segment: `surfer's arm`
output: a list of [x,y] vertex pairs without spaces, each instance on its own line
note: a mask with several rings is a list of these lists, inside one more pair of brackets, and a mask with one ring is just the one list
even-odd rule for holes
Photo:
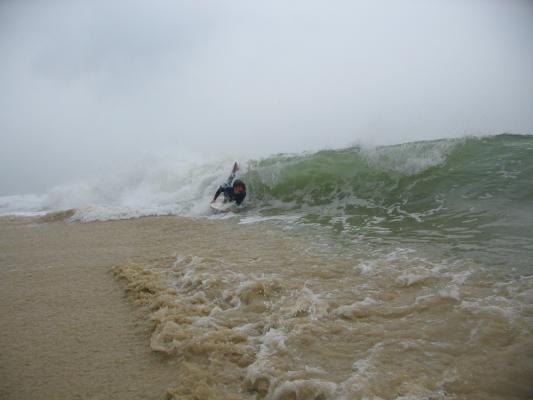
[[212,202],[216,201],[216,200],[218,197],[223,191],[223,189],[221,185],[218,190],[216,192],[212,201]]
[[235,173],[233,171],[232,173],[228,178],[226,184],[226,185],[231,186],[232,182],[235,177]]

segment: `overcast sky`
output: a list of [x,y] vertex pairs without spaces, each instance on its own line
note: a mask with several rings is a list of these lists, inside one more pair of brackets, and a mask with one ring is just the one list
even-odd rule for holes
[[210,157],[215,154],[256,157],[274,152],[291,152],[364,143],[382,144],[474,134],[512,133],[533,133],[533,0],[450,0],[254,1],[100,0],[28,1],[0,0],[0,195],[44,191],[47,187],[150,154],[183,154],[190,151]]

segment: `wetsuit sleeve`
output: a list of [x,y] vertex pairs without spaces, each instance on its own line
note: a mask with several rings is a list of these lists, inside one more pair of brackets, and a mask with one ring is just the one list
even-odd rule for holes
[[227,186],[231,186],[232,182],[235,177],[235,173],[232,173],[228,178],[226,184]]
[[214,196],[213,200],[214,202],[223,191],[223,189],[221,185],[216,192]]

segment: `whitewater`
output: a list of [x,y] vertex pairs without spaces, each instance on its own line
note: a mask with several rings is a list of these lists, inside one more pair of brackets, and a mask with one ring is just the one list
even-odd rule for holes
[[[357,146],[297,154],[279,154],[257,159],[242,159],[238,177],[246,182],[248,196],[242,208],[226,214],[215,214],[207,206],[219,184],[226,179],[234,159],[227,158],[204,160],[192,157],[142,160],[130,169],[56,187],[43,194],[0,196],[0,215],[41,216],[42,223],[90,224],[152,216],[160,218],[161,237],[178,223],[187,234],[175,244],[173,253],[162,247],[159,261],[151,263],[124,262],[113,269],[153,323],[150,345],[153,351],[179,359],[181,380],[166,393],[169,398],[186,399],[530,399],[533,392],[533,136],[508,134],[417,142],[377,147]],[[157,247],[157,235],[150,244]]]

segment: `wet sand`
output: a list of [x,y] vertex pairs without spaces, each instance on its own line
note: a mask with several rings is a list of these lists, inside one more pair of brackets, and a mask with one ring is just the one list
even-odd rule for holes
[[[162,248],[171,248],[180,235],[180,230],[172,230],[176,234],[160,235],[165,226],[157,217],[126,221],[83,223],[43,222],[29,218],[5,218],[0,218],[0,324],[2,331],[0,338],[0,398],[5,400],[37,398],[42,399],[156,399],[164,398],[165,390],[178,380],[174,359],[152,352],[149,346],[150,326],[143,313],[124,294],[124,290],[110,272],[112,266],[127,259],[143,262],[160,258]],[[167,218],[174,226],[177,218]],[[157,236],[157,246],[152,240]]]

